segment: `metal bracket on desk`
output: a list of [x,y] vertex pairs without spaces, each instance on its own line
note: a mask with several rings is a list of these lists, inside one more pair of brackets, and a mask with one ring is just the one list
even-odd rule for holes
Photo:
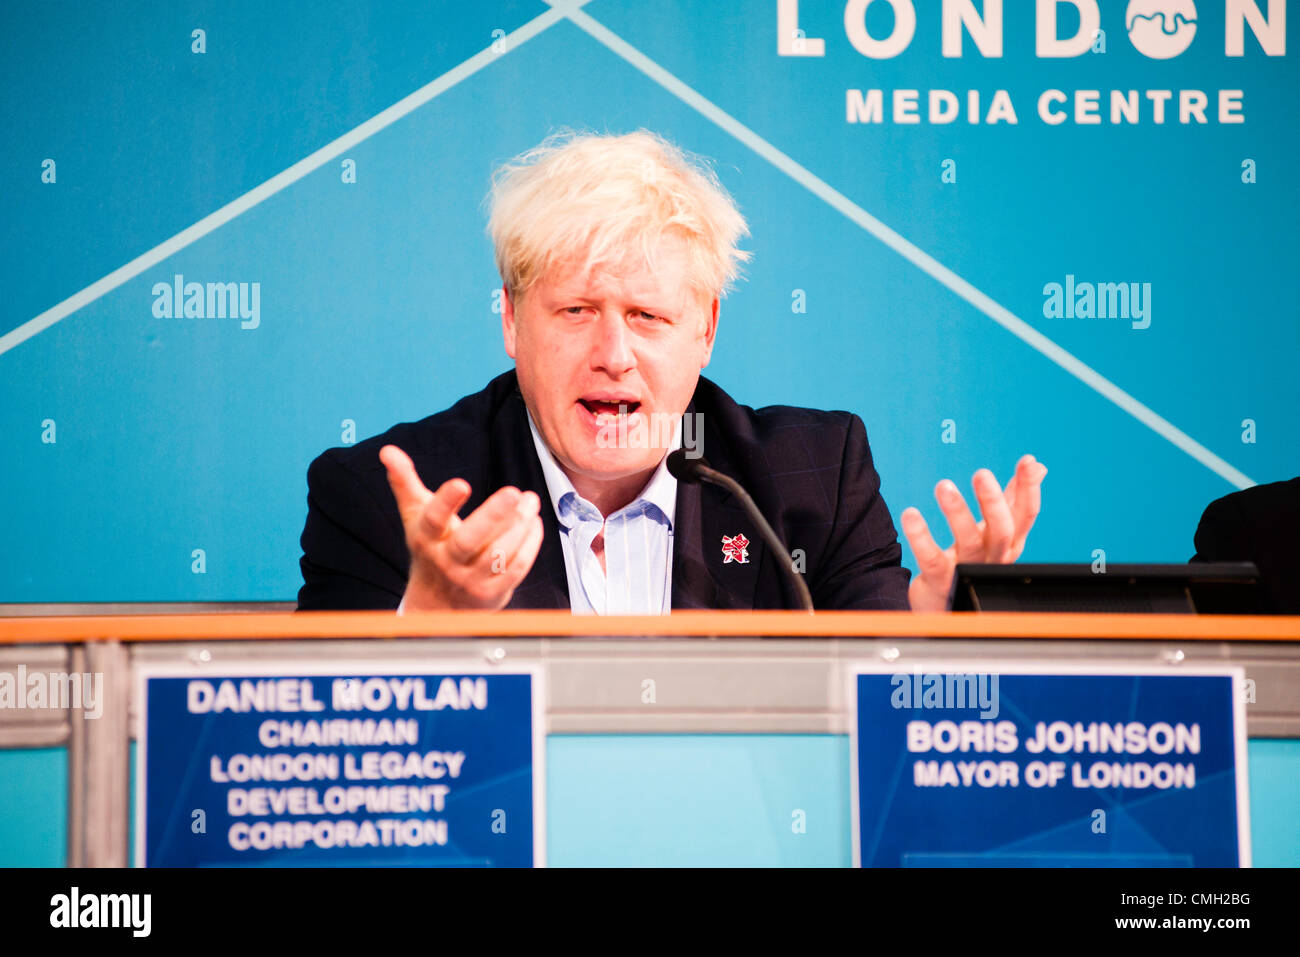
[[130,688],[130,666],[127,648],[115,639],[73,648],[71,657],[73,669],[103,676],[102,713],[96,720],[79,717],[73,722],[69,739],[68,865],[74,867],[126,867],[127,857],[129,810],[130,729],[128,721]]

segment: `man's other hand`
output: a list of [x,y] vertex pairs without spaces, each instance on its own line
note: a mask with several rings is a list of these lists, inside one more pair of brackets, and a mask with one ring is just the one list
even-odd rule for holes
[[946,549],[939,549],[919,509],[911,507],[901,514],[903,530],[918,562],[919,574],[912,579],[909,589],[909,601],[913,611],[945,611],[957,563],[1013,563],[1020,557],[1028,534],[1040,510],[1040,486],[1048,470],[1031,455],[1024,455],[1018,463],[1015,474],[1003,491],[991,471],[983,468],[975,473],[972,483],[984,519],[976,522],[956,484],[946,479],[936,485],[935,496],[949,524],[955,542]]
[[423,485],[410,458],[398,446],[386,445],[379,452],[398,506],[411,558],[411,567],[402,610],[502,609],[529,571],[539,551],[543,536],[539,495],[509,486],[499,489],[463,521],[457,514],[472,493],[468,482],[458,478],[447,480],[434,493]]

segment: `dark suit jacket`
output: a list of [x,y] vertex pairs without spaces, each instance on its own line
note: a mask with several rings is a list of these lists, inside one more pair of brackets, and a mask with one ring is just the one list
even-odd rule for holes
[[1196,553],[1192,561],[1251,561],[1256,564],[1269,610],[1284,614],[1300,614],[1300,554],[1296,551],[1300,537],[1300,477],[1289,480],[1259,485],[1230,494],[1214,501],[1205,509],[1194,537]]
[[[510,485],[539,494],[545,534],[537,560],[510,600],[509,608],[570,608],[567,580],[558,527],[513,369],[493,379],[486,388],[419,422],[402,424],[353,446],[326,450],[308,469],[308,517],[302,534],[300,609],[396,609],[404,592],[411,563],[399,515],[378,451],[385,444],[397,445],[409,454],[425,486],[433,489],[454,476],[466,479],[473,492],[461,515],[467,515],[498,488]],[[754,409],[737,404],[715,384],[702,377],[687,411],[703,413],[703,454],[712,466],[741,482],[791,550],[804,550],[806,580],[817,609],[907,609],[910,572],[901,566],[901,545],[879,487],[862,421],[857,415],[781,406]],[[799,607],[775,565],[791,558],[771,555],[736,500],[714,485],[678,483],[674,531],[671,608],[775,609]],[[723,563],[721,537],[743,531],[749,540],[748,563]]]

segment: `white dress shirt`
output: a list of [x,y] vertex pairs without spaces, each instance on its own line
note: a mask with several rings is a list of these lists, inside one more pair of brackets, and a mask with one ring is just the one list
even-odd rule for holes
[[[529,424],[559,527],[572,612],[591,614],[668,614],[671,610],[671,580],[677,480],[667,470],[667,452],[643,489],[632,502],[608,516],[602,516],[596,506],[579,495],[544,442],[529,413]],[[604,531],[604,569],[590,546],[600,532]],[[678,422],[669,452],[681,447],[681,426]]]

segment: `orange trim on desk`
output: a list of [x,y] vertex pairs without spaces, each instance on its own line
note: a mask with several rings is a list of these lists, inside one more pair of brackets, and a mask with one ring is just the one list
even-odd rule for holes
[[115,639],[130,642],[159,641],[324,638],[646,636],[681,637],[878,637],[1102,639],[1300,641],[1300,616],[1254,616],[1039,613],[930,613],[825,611],[811,615],[795,611],[678,611],[666,616],[579,616],[563,610],[536,611],[415,613],[399,617],[390,612],[306,612],[22,617],[0,618],[0,644],[73,643]]

